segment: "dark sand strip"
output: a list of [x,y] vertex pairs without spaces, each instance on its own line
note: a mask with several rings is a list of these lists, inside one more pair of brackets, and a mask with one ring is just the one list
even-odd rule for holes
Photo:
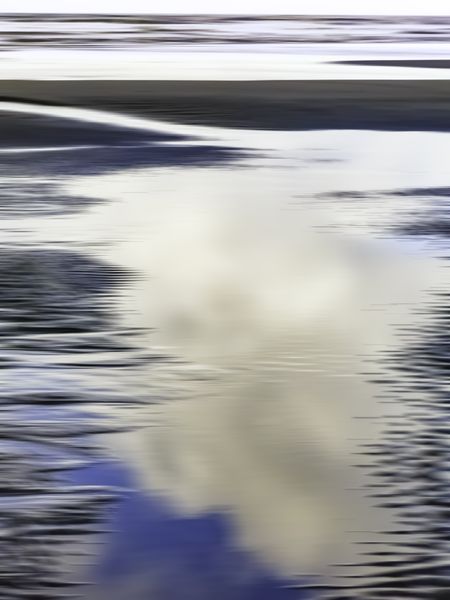
[[450,68],[450,60],[442,59],[431,59],[403,60],[382,59],[378,60],[355,60],[333,61],[333,64],[341,64],[367,66],[384,66],[419,68],[448,69]]
[[[330,129],[366,129],[400,131],[450,131],[450,81],[250,81],[125,81],[121,80],[39,81],[6,81],[0,81],[0,99],[33,102],[56,103],[116,112],[183,123],[262,129],[295,130]],[[72,124],[71,142],[85,143],[87,139],[101,143],[98,133],[101,126]],[[0,116],[0,136],[14,139],[15,121],[23,123],[24,115],[5,118]],[[58,124],[46,136],[43,119],[40,139],[52,143]],[[25,132],[22,127],[22,137],[34,137],[31,132]],[[38,119],[34,116],[30,124],[36,125]],[[135,138],[140,132],[129,132]]]
[[[122,145],[141,141],[150,142],[163,136],[153,136],[148,132],[132,131],[106,127],[90,123],[82,123],[65,119],[56,119],[26,114],[0,111],[0,148],[11,148],[90,145]],[[35,155],[34,160],[39,160],[43,158]],[[3,162],[5,158],[2,154],[1,161]]]

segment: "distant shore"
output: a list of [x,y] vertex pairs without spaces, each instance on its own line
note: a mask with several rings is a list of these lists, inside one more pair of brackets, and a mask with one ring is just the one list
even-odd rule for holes
[[[373,81],[190,81],[66,80],[62,81],[4,80],[0,83],[0,100],[52,103],[110,111],[176,122],[226,127],[287,130],[340,129],[366,129],[400,131],[450,131],[450,80]],[[0,113],[1,145],[12,145],[54,143],[99,143],[118,140],[119,133],[104,127],[50,121],[41,117]],[[148,133],[129,130],[129,138],[148,138]]]

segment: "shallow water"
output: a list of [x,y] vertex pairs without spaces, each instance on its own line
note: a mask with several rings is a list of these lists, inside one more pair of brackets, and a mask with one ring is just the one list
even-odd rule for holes
[[[255,132],[127,120],[119,124],[148,132],[148,140],[137,139],[132,148],[116,144],[40,152],[4,152],[0,157],[2,240],[0,251],[2,334],[2,417],[3,518],[6,541],[4,567],[5,591],[21,585],[15,597],[60,597],[75,590],[87,599],[196,598],[434,598],[448,587],[448,452],[446,419],[448,332],[448,134],[357,131]],[[2,110],[40,113],[41,117],[99,123],[96,111],[4,105]],[[102,116],[104,128],[114,125],[116,116]]]
[[[221,80],[377,79],[448,79],[448,57],[450,45],[450,19],[446,17],[366,17],[288,16],[172,15],[82,15],[59,14],[47,15],[45,20],[34,14],[2,15],[0,22],[0,78],[6,79],[86,79]],[[406,59],[411,63],[405,69],[400,62]],[[393,61],[391,65],[383,64],[383,60]]]

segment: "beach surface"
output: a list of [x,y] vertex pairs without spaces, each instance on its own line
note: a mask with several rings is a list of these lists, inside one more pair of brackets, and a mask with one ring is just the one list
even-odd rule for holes
[[[3,80],[0,84],[0,100],[66,105],[107,111],[174,122],[223,127],[280,130],[368,129],[387,131],[450,131],[450,81],[250,81],[136,81],[72,80],[47,81]],[[29,116],[16,118],[11,114],[1,114],[2,145],[41,145],[44,136],[51,136],[52,143],[68,144],[114,142],[119,135],[115,131],[59,122],[57,126],[47,123],[40,117]],[[133,136],[145,135],[135,131]]]

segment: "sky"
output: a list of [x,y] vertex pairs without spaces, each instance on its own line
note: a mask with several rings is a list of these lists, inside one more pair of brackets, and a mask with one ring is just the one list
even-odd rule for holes
[[0,0],[0,13],[16,12],[51,13],[59,12],[88,13],[110,13],[127,14],[131,13],[164,14],[172,13],[185,14],[195,13],[204,14],[218,13],[227,14],[351,14],[392,15],[396,14],[431,15],[450,15],[450,0]]

